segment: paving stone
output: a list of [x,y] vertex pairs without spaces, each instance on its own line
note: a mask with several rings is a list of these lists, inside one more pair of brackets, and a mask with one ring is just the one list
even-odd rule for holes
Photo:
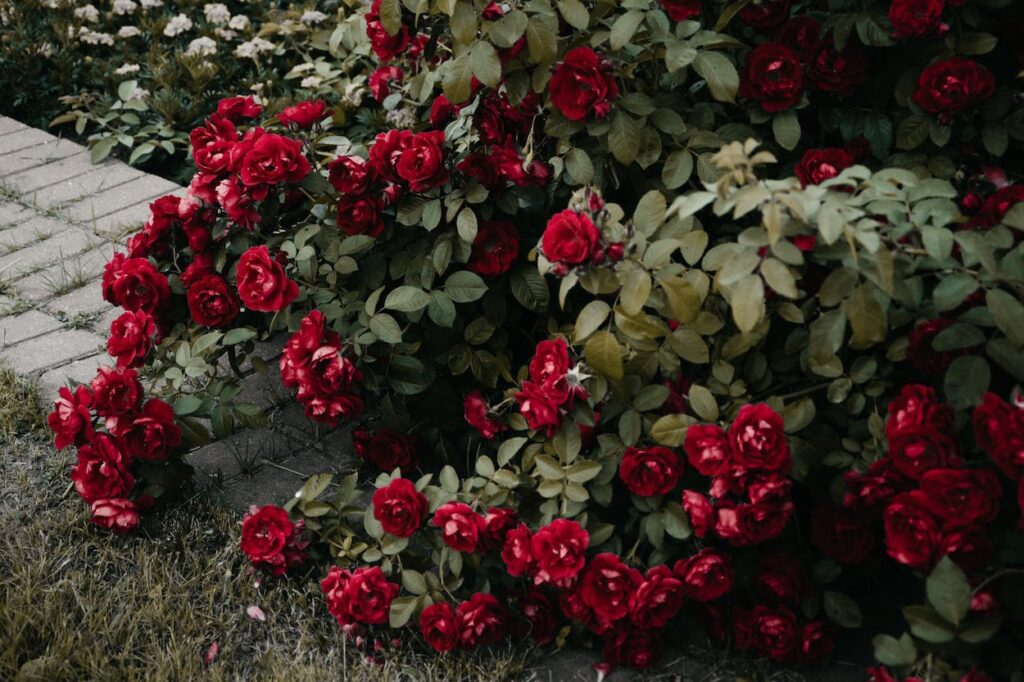
[[[52,137],[46,142],[8,153],[0,152],[0,179],[15,173],[79,154],[87,154],[80,146],[69,141]],[[20,137],[20,135],[14,135],[6,137]],[[1,142],[7,138],[0,138]]]
[[29,198],[37,205],[51,208],[66,206],[99,194],[109,189],[123,185],[131,181],[148,177],[132,168],[123,164],[115,164],[96,167],[75,177],[57,182],[28,194]]
[[282,404],[290,398],[288,391],[281,382],[280,373],[277,368],[276,363],[268,362],[269,367],[266,373],[255,372],[247,376],[242,383],[242,389],[236,399],[240,402],[252,403],[257,405],[265,411]]
[[[123,309],[114,307],[104,301],[107,306],[107,310],[103,311],[92,325],[93,330],[102,336],[107,337],[110,333],[111,324],[121,315],[125,312]],[[92,288],[100,289],[98,283]]]
[[109,159],[97,164],[93,164],[88,154],[77,154],[72,156],[8,176],[5,180],[5,184],[14,189],[25,194],[30,194],[45,187],[69,181],[92,171],[107,171],[119,168],[126,169],[133,172],[136,178],[144,174],[116,160]]
[[153,176],[144,176],[85,198],[66,209],[67,214],[74,219],[91,226],[94,220],[134,205],[143,200],[150,200],[162,195],[176,192],[183,193],[185,189],[166,180]]
[[76,313],[92,314],[102,312],[109,308],[110,304],[102,298],[101,280],[97,278],[89,282],[84,286],[50,300],[45,307],[51,312],[70,316]]
[[35,270],[44,265],[57,262],[71,257],[97,244],[98,238],[77,228],[69,227],[66,231],[45,241],[0,257],[0,272],[8,279],[15,278]]
[[45,269],[15,281],[14,284],[21,298],[31,302],[35,302],[50,298],[54,295],[55,291],[65,290],[83,278],[87,279],[101,273],[104,266],[112,257],[115,250],[114,245],[108,242],[91,249],[69,256]]
[[27,126],[11,118],[0,116],[0,135],[6,135],[18,131],[24,130]]
[[44,334],[62,327],[61,322],[55,318],[42,312],[32,310],[19,315],[0,318],[0,347],[8,347],[30,338]]
[[[45,144],[57,139],[48,134],[36,129],[29,129],[19,133],[18,135],[6,135],[0,138],[0,155],[7,155],[22,149]],[[4,168],[1,162],[0,164],[0,169]]]
[[268,427],[242,431],[219,441],[205,445],[186,455],[186,461],[210,477],[228,480],[254,473],[268,461],[276,462],[285,459],[294,446],[294,440]]
[[104,366],[111,366],[113,363],[110,357],[104,353],[99,353],[50,370],[42,374],[38,381],[40,399],[46,404],[52,402],[60,387],[70,384],[86,384],[95,376],[99,367]]
[[80,330],[58,330],[0,350],[0,358],[10,367],[22,374],[30,374],[43,370],[65,365],[71,361],[90,356],[101,350],[105,339],[93,333]]
[[27,245],[47,239],[68,229],[67,223],[48,216],[35,215],[35,216],[7,229],[0,230],[0,254],[5,254],[21,248]]
[[17,203],[11,202],[0,201],[0,230],[8,229],[37,214],[27,207]]
[[293,399],[267,417],[274,428],[289,434],[303,442],[312,446],[321,445],[326,441],[333,441],[337,435],[333,432],[337,430],[311,420],[305,415],[303,407]]
[[143,226],[150,216],[149,201],[143,201],[118,211],[96,219],[89,226],[95,234],[105,237],[113,237],[136,231]]

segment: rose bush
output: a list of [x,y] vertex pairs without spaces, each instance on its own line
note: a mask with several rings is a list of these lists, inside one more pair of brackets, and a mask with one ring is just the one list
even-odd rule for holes
[[[679,618],[699,622],[708,636],[786,664],[825,659],[843,628],[894,631],[894,617],[905,616],[910,632],[875,637],[876,658],[901,674],[965,674],[980,661],[1006,676],[1019,660],[1020,535],[1024,416],[1016,395],[1024,373],[1023,197],[1011,153],[1021,147],[1022,102],[1013,91],[1012,47],[997,38],[1010,11],[990,6],[943,7],[950,26],[907,28],[923,11],[832,3],[829,13],[776,0],[716,7],[685,3],[473,5],[463,1],[418,5],[382,0],[345,17],[334,47],[352,56],[342,80],[373,95],[360,105],[341,96],[273,117],[245,98],[225,100],[191,136],[197,171],[184,198],[155,202],[153,219],[106,268],[105,296],[128,310],[111,332],[128,349],[114,374],[144,363],[156,378],[150,387],[173,405],[181,446],[163,408],[146,410],[141,389],[64,389],[50,419],[60,445],[80,448],[74,483],[87,502],[112,499],[142,506],[176,488],[129,444],[149,438],[176,463],[184,447],[260,419],[256,407],[238,402],[240,363],[276,373],[317,423],[347,426],[369,476],[314,476],[284,508],[255,509],[243,524],[243,548],[260,568],[280,574],[308,557],[322,562],[326,606],[349,636],[385,626],[416,632],[439,652],[487,645],[512,636],[562,644],[570,637],[600,640],[608,663],[649,666]],[[278,368],[267,368],[255,349],[278,331],[287,336]],[[104,524],[119,507],[107,504],[93,514]]]

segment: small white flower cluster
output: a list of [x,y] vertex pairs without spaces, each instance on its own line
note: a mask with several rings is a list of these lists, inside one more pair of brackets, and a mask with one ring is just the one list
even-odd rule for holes
[[96,7],[91,4],[87,4],[74,10],[74,16],[77,18],[90,23],[97,23],[99,19],[99,12]]
[[274,44],[258,36],[250,40],[242,43],[237,46],[234,52],[235,55],[242,58],[251,58],[255,59],[260,53],[272,51],[277,47]]
[[242,14],[231,17],[228,25],[229,28],[237,31],[242,31],[247,30],[250,26],[250,21],[248,17]]
[[124,100],[124,101],[141,100],[145,98],[150,96],[150,92],[143,88],[141,88],[136,85],[134,88]]
[[193,25],[192,21],[184,14],[179,13],[168,22],[164,29],[163,34],[168,37],[174,37],[192,29]]
[[140,29],[135,26],[131,25],[127,25],[120,28],[117,34],[119,38],[125,39],[141,35]]
[[125,75],[138,72],[141,68],[138,64],[132,63],[126,63],[115,69],[114,73],[118,75]]
[[186,56],[208,56],[216,54],[217,50],[217,42],[208,37],[200,37],[191,41],[185,53]]
[[112,5],[112,11],[115,15],[122,16],[133,14],[138,7],[137,3],[132,0],[113,0]]
[[393,127],[397,129],[406,129],[414,127],[418,121],[415,111],[411,108],[398,108],[387,112],[385,116],[386,121]]
[[150,9],[162,7],[164,5],[163,0],[140,0],[142,7],[146,9]]
[[323,81],[323,78],[317,75],[311,75],[302,79],[300,83],[301,87],[310,89],[314,89],[320,86]]
[[312,26],[321,23],[327,19],[327,15],[325,13],[315,10],[305,10],[300,18],[300,22],[306,25]]
[[113,36],[107,33],[94,31],[81,26],[78,32],[78,39],[83,43],[91,45],[104,45],[111,46],[115,43]]
[[231,14],[227,6],[221,3],[211,3],[204,5],[203,9],[205,20],[210,23],[217,26],[221,26],[228,23],[231,18]]

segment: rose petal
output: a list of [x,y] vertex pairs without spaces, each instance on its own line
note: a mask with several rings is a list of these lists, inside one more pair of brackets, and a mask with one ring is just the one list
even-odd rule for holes
[[265,614],[261,608],[255,605],[252,605],[246,608],[246,613],[251,619],[256,620],[261,622],[266,620]]

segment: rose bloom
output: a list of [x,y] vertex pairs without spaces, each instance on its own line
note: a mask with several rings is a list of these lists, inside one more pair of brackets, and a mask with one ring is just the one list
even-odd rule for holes
[[468,269],[484,277],[495,277],[505,273],[512,267],[518,255],[520,245],[518,231],[510,221],[486,221],[479,226],[467,265]]
[[643,449],[632,447],[625,449],[619,468],[619,475],[630,492],[636,495],[647,497],[667,494],[677,485],[682,474],[683,466],[682,460],[673,451],[661,446]]
[[570,368],[567,343],[562,337],[551,340],[545,340],[538,343],[529,365],[530,378],[534,381],[541,384],[562,379]]
[[585,553],[589,544],[589,534],[578,522],[567,519],[555,519],[551,523],[537,531],[530,540],[531,553],[536,562],[535,577],[535,584],[551,583],[563,585],[572,580],[583,569],[585,562]]
[[994,393],[988,392],[984,395],[982,403],[975,408],[972,417],[973,426],[977,443],[997,464],[1006,476],[1014,480],[1021,479],[1024,474],[1024,410],[1009,404]]
[[450,547],[460,552],[471,553],[476,551],[480,536],[482,521],[481,517],[467,504],[458,502],[450,502],[441,506],[435,511],[432,524],[441,530],[442,540]]
[[787,22],[778,29],[775,42],[790,46],[800,57],[803,62],[810,60],[815,51],[822,43],[823,24],[817,19],[804,15],[790,18]]
[[687,20],[700,14],[701,10],[701,0],[660,0],[661,7],[672,20],[679,22]]
[[684,597],[684,586],[668,566],[659,565],[649,568],[642,582],[630,597],[629,608],[631,623],[642,629],[651,629],[664,627],[681,609]]
[[942,14],[945,4],[944,0],[892,0],[888,13],[888,17],[893,29],[892,37],[898,40],[904,40],[923,37],[933,34],[943,32]]
[[794,556],[783,551],[776,551],[759,557],[751,582],[751,588],[759,600],[773,604],[798,604],[813,590],[803,563]]
[[754,649],[766,656],[778,661],[784,661],[790,659],[797,645],[798,635],[798,629],[795,615],[788,608],[780,607],[774,609],[764,605],[756,605],[750,613],[748,622],[750,642]]
[[402,153],[411,143],[414,133],[408,130],[389,130],[389,131],[377,134],[369,150],[369,157],[368,164],[374,174],[392,183],[403,184],[403,178],[398,174],[397,165]]
[[541,248],[546,258],[551,262],[569,266],[575,266],[583,264],[590,260],[600,249],[601,233],[588,216],[568,209],[556,214],[550,218],[542,237]]
[[392,481],[388,486],[377,489],[373,496],[374,516],[385,531],[397,537],[403,538],[410,537],[420,526],[429,506],[427,499],[408,479],[399,478]]
[[267,245],[250,247],[239,259],[237,269],[237,286],[240,299],[249,309],[264,312],[276,312],[288,306],[298,297],[299,291],[298,285],[288,277],[280,263],[271,257]]
[[519,404],[520,412],[526,421],[530,429],[538,430],[549,436],[553,436],[561,423],[561,408],[564,398],[547,385],[541,385],[528,381],[524,381],[521,391],[517,392],[514,397]]
[[842,52],[837,52],[830,37],[819,42],[816,48],[810,56],[806,66],[806,74],[808,82],[823,92],[843,96],[851,95],[867,77],[869,64],[867,59],[855,38],[851,38],[850,42]]
[[[395,83],[400,86],[404,77],[403,69],[393,65],[391,66],[382,66],[376,69],[369,77],[367,81],[367,85],[372,95],[377,102],[382,103],[391,92],[391,84]],[[436,105],[438,100],[434,100]]]
[[91,513],[90,522],[102,528],[118,534],[125,534],[133,531],[139,525],[140,519],[138,507],[132,500],[124,498],[108,498],[94,501],[91,505]]
[[368,235],[375,238],[382,234],[386,226],[381,214],[382,206],[379,198],[369,195],[360,196],[343,196],[338,203],[336,221],[338,228],[347,235]]
[[130,311],[122,314],[112,322],[107,344],[108,354],[115,359],[118,367],[132,367],[143,364],[153,345],[153,338],[156,332],[156,323],[151,315],[143,311]]
[[360,567],[353,572],[345,585],[344,592],[345,609],[350,621],[370,625],[387,623],[391,603],[400,591],[399,585],[388,581],[379,567],[372,567]]
[[198,324],[209,327],[222,327],[232,322],[237,316],[239,312],[239,302],[235,293],[223,278],[215,274],[209,274],[200,278],[189,287],[187,295],[187,300],[191,317]]
[[[241,161],[239,176],[242,182],[249,187],[257,187],[287,183],[299,183],[311,172],[310,162],[306,158],[300,142],[280,135],[266,133],[256,137],[250,149]],[[260,200],[264,197],[255,194]]]
[[709,500],[699,492],[691,490],[683,490],[681,505],[688,518],[691,527],[695,535],[699,538],[705,537],[712,528],[714,520],[713,508]]
[[467,423],[478,431],[483,438],[487,440],[493,439],[495,435],[503,429],[503,424],[489,417],[490,407],[480,391],[476,391],[464,397],[464,418]]
[[941,539],[941,531],[938,521],[928,510],[927,503],[919,491],[897,495],[884,513],[885,542],[889,556],[900,563],[916,569],[927,570],[933,564]]
[[508,617],[505,609],[494,595],[479,592],[472,595],[470,599],[459,604],[456,609],[459,643],[463,649],[472,649],[478,646],[486,646],[496,643],[505,637],[506,633]]
[[134,485],[134,480],[129,470],[130,460],[120,441],[106,434],[94,434],[90,441],[78,449],[77,464],[71,471],[71,477],[76,491],[85,501],[90,503],[100,499],[126,497]]
[[660,655],[663,646],[661,630],[626,629],[609,632],[605,637],[602,655],[605,661],[612,665],[622,665],[636,669],[646,669],[651,667]]
[[363,428],[353,430],[354,448],[358,457],[383,472],[390,472],[396,469],[408,472],[418,467],[419,459],[415,436],[401,433],[383,426],[372,432]]
[[149,461],[163,461],[180,445],[182,440],[180,427],[176,424],[173,408],[165,402],[157,398],[152,398],[144,404],[142,411],[137,414],[129,414],[108,419],[108,428],[121,439],[126,452],[137,459]]
[[569,120],[582,121],[591,116],[598,118],[605,118],[610,111],[611,103],[619,94],[618,87],[609,65],[590,47],[581,46],[567,52],[562,62],[556,66],[550,80],[549,89],[552,105],[557,109]]
[[935,351],[932,345],[935,337],[943,330],[955,324],[954,319],[941,317],[920,322],[910,333],[908,339],[907,357],[913,366],[918,370],[934,377],[941,377],[952,362],[962,352],[946,351]]
[[338,192],[344,195],[361,195],[368,190],[371,178],[369,166],[364,159],[354,156],[339,156],[328,164],[328,181]]
[[301,129],[309,129],[331,113],[322,100],[310,100],[300,102],[284,109],[278,116],[278,120],[284,125],[293,125]]
[[275,505],[267,505],[259,508],[253,506],[243,519],[240,545],[242,550],[250,559],[255,567],[276,576],[283,575],[287,569],[302,562],[305,557],[297,537],[299,529],[290,519],[287,511]]
[[956,443],[951,437],[932,428],[923,426],[914,428],[905,428],[889,438],[889,455],[896,470],[907,477],[917,479],[929,469],[950,465],[959,461],[956,452]]
[[795,52],[785,45],[774,43],[762,43],[748,53],[739,91],[740,95],[758,101],[763,110],[771,114],[788,109],[799,103],[803,95],[804,85],[803,69]]
[[793,170],[803,186],[820,183],[831,178],[838,176],[841,171],[853,165],[854,161],[852,157],[845,149],[839,148],[808,149]]
[[947,122],[957,115],[987,99],[994,93],[995,83],[991,72],[984,66],[965,58],[955,57],[930,64],[919,75],[916,89],[912,96],[912,101],[927,113],[936,114],[941,122]]
[[789,17],[790,0],[762,0],[748,3],[739,13],[740,19],[746,24],[755,28],[766,29],[775,27],[784,22]]
[[501,554],[507,572],[510,576],[518,577],[530,574],[533,570],[535,563],[531,546],[531,532],[525,524],[521,523],[506,533]]
[[817,509],[812,515],[810,539],[813,544],[825,555],[841,563],[847,564],[861,562],[868,558],[874,546],[874,535],[871,528],[862,516],[851,511],[829,505]]
[[58,392],[58,398],[54,403],[54,410],[49,414],[47,419],[49,427],[55,434],[55,447],[59,450],[71,445],[82,446],[88,441],[94,434],[90,409],[92,397],[88,388],[80,385],[72,391],[70,387],[61,387]]
[[993,544],[984,526],[977,524],[973,524],[948,531],[944,534],[936,556],[947,556],[961,567],[965,572],[972,573],[982,570],[989,564],[994,551]]
[[101,417],[117,417],[137,410],[142,401],[142,385],[138,380],[138,374],[133,370],[125,368],[119,368],[101,367],[89,383],[89,387],[92,391],[92,409]]
[[584,603],[592,609],[601,627],[607,627],[628,614],[630,598],[643,579],[639,571],[624,564],[618,556],[610,553],[601,553],[594,557],[583,572],[580,585],[581,595]]
[[230,120],[218,114],[213,114],[201,125],[192,130],[189,137],[194,161],[198,170],[207,173],[218,174],[228,172],[230,163],[230,151],[238,141],[238,134],[236,128]]
[[489,507],[481,519],[480,550],[485,551],[499,550],[504,546],[506,534],[518,525],[519,519],[518,513],[514,509],[506,507]]
[[889,403],[886,425],[886,434],[890,439],[905,431],[911,431],[921,428],[948,431],[953,427],[954,415],[951,407],[947,404],[939,402],[936,392],[931,387],[919,384],[910,384],[902,387],[900,393]]
[[522,616],[515,625],[512,636],[517,638],[530,637],[534,644],[541,646],[546,646],[554,641],[560,625],[560,617],[556,606],[552,599],[539,590],[533,588],[525,596],[517,600],[518,611]]
[[800,631],[797,654],[800,661],[805,662],[811,662],[823,659],[831,656],[835,648],[835,643],[828,623],[821,621],[814,621],[803,624]]
[[685,596],[701,602],[707,602],[717,599],[731,591],[733,584],[733,568],[730,556],[716,549],[705,548],[696,554],[676,562],[673,571],[682,583]]
[[721,537],[736,546],[749,546],[763,543],[778,536],[785,528],[793,509],[792,503],[771,500],[757,503],[745,503],[737,505],[727,500],[720,500],[715,510],[715,532]]
[[366,16],[366,34],[370,41],[373,51],[381,61],[390,61],[406,50],[409,46],[411,41],[408,28],[403,24],[398,32],[392,36],[386,30],[380,20],[380,0],[374,0],[370,11]]
[[924,500],[930,511],[942,520],[946,529],[959,527],[976,523],[985,523],[993,521],[998,514],[1002,489],[997,475],[989,469],[964,469],[938,468],[927,471],[920,479],[920,488]]
[[689,463],[701,474],[707,476],[715,476],[725,472],[729,466],[731,456],[729,438],[723,429],[717,425],[691,425],[686,432],[684,447]]
[[223,209],[231,223],[251,232],[255,231],[260,221],[260,215],[257,209],[256,200],[250,188],[247,188],[237,176],[232,175],[218,184],[216,188],[216,201]]
[[728,433],[733,463],[737,467],[784,473],[790,469],[791,461],[787,440],[784,431],[782,418],[765,403],[743,405],[730,426]]
[[238,96],[222,99],[218,102],[217,109],[217,114],[235,123],[237,123],[243,120],[256,118],[261,114],[263,110],[262,106],[255,102],[253,96]]
[[102,281],[103,299],[128,311],[144,311],[151,314],[163,307],[170,297],[170,288],[166,275],[160,273],[146,258],[127,258],[122,254],[115,254],[112,260],[105,265]]
[[435,651],[444,652],[454,650],[459,642],[458,622],[454,611],[448,602],[437,602],[423,609],[419,617],[419,629],[424,639]]
[[445,153],[443,147],[445,140],[445,133],[437,130],[413,134],[401,151],[395,167],[398,176],[407,183],[410,190],[414,192],[420,192],[443,185],[449,179],[445,164]]

